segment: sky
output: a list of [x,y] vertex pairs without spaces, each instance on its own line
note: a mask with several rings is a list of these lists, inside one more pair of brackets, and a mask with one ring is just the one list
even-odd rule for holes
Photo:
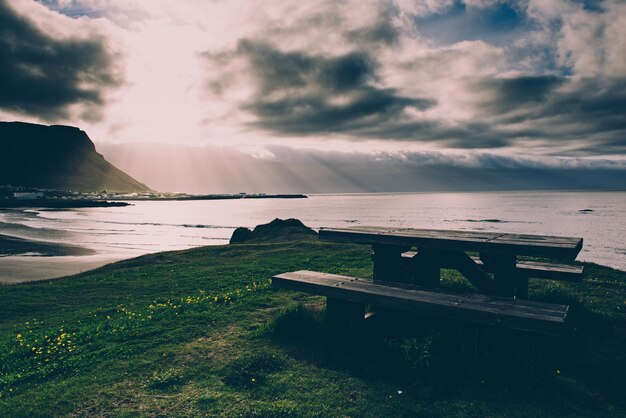
[[456,190],[625,188],[626,180],[626,1],[541,0],[505,1],[487,0],[451,1],[445,0],[329,1],[151,0],[0,0],[0,119],[77,126],[86,131],[106,158],[156,190],[197,192],[358,192]]

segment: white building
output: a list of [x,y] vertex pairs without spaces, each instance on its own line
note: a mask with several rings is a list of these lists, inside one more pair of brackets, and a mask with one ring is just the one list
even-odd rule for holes
[[29,200],[40,199],[44,198],[44,193],[42,192],[14,192],[12,196],[16,199],[23,200]]

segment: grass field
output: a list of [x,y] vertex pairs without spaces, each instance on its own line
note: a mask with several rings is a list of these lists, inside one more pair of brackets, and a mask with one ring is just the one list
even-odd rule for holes
[[[626,273],[588,264],[583,282],[572,284],[531,280],[530,298],[571,304],[571,322],[565,337],[558,339],[494,330],[487,331],[479,353],[471,356],[458,349],[472,328],[415,317],[410,326],[369,329],[348,338],[327,332],[324,298],[270,288],[269,280],[274,273],[302,269],[371,277],[370,247],[326,243],[308,239],[290,242],[270,242],[208,247],[150,255],[114,264],[79,276],[47,282],[0,287],[0,416],[195,416],[292,417],[341,416],[482,417],[499,416],[539,417],[566,416],[591,417],[626,417]],[[443,286],[458,291],[472,290],[457,274],[445,270]]]

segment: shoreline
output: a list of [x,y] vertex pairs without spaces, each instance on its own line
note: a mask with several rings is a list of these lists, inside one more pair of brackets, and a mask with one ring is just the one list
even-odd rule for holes
[[205,195],[194,195],[174,196],[152,197],[144,197],[140,196],[132,197],[119,197],[121,198],[110,197],[116,200],[124,202],[129,201],[186,201],[209,200],[227,200],[250,199],[305,199],[309,196],[302,194],[263,194],[259,195],[253,194],[207,194]]
[[273,194],[251,195],[243,194],[239,195],[225,194],[211,194],[205,195],[167,196],[159,197],[152,196],[148,197],[142,196],[122,196],[118,197],[112,196],[106,198],[111,200],[102,200],[97,198],[91,199],[31,199],[27,200],[11,199],[0,199],[0,210],[6,209],[42,208],[47,209],[67,209],[109,207],[124,207],[132,205],[126,202],[145,201],[190,201],[213,200],[263,199],[305,199],[309,196],[302,194]]
[[[58,244],[58,247],[70,247],[68,248],[58,248],[59,252],[68,251],[68,253],[61,255],[26,255],[32,251],[20,254],[0,256],[0,285],[14,285],[53,281],[64,279],[83,273],[88,273],[109,265],[149,256],[153,257],[162,254],[192,251],[203,247],[195,247],[187,249],[140,254],[126,257],[99,255],[91,249],[63,244]],[[626,273],[626,271],[618,268],[589,261],[574,261],[587,267],[592,266],[612,270],[618,273]],[[70,254],[71,251],[87,251],[89,254]],[[0,235],[0,245],[1,247],[6,236]],[[211,245],[205,247],[215,247]]]
[[68,199],[40,199],[26,200],[4,199],[0,201],[0,209],[13,209],[36,208],[65,209],[85,208],[108,207],[122,207],[129,206],[129,203],[118,201],[112,201],[86,200],[78,199],[74,200]]

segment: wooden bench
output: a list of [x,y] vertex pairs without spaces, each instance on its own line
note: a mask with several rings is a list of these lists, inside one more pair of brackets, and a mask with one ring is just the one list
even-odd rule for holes
[[[583,274],[583,266],[548,262],[526,261],[517,260],[515,268],[527,277],[532,278],[538,278],[562,281],[577,282],[582,280]],[[417,251],[407,251],[402,254],[402,258],[406,261],[412,261],[417,255]],[[490,273],[494,272],[486,266],[479,257],[471,256],[470,258],[478,265]]]
[[303,270],[275,275],[272,279],[272,286],[327,296],[329,310],[341,307],[341,315],[333,318],[350,322],[362,320],[364,316],[365,305],[370,305],[462,321],[553,335],[559,334],[567,318],[568,306],[477,294],[453,294],[412,289],[405,285],[389,283],[382,285],[368,280],[352,277]]

